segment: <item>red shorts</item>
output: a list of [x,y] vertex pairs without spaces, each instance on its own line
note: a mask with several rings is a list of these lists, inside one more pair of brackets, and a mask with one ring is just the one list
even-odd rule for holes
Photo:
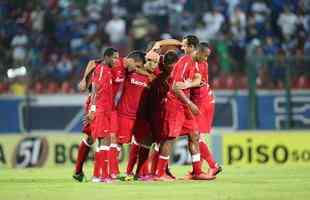
[[198,132],[198,125],[195,118],[191,119],[186,119],[183,125],[182,130],[180,136],[188,135],[192,133]]
[[198,125],[198,129],[200,133],[204,134],[205,133],[210,133],[212,126],[214,116],[215,104],[213,96],[208,98],[206,98],[202,101],[196,102],[196,104],[198,107],[200,111],[200,115],[196,116],[196,120]]
[[95,139],[98,138],[102,138],[110,135],[111,131],[111,124],[112,114],[110,113],[97,113],[96,111],[95,116],[93,121],[91,124],[91,129],[92,135]]
[[118,118],[118,129],[117,133],[118,143],[125,144],[127,144],[131,142],[133,129],[134,125],[136,120],[134,119],[130,119],[130,118],[119,115]]
[[150,125],[146,120],[142,119],[137,119],[135,125],[134,123],[133,134],[134,136],[136,141],[140,144],[146,144],[144,143],[153,140],[151,132]]
[[180,134],[185,121],[185,114],[184,109],[180,108],[174,109],[176,108],[170,107],[165,107],[168,109],[164,109],[163,114],[162,112],[160,123],[161,124],[160,127],[161,129],[157,139],[159,142],[164,140],[177,138]]

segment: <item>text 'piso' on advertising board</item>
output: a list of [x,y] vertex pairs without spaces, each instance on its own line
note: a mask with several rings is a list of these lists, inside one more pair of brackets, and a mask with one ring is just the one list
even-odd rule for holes
[[310,147],[309,143],[310,139],[310,133],[300,132],[286,132],[282,133],[272,132],[257,132],[253,133],[247,133],[225,134],[222,135],[222,161],[224,165],[232,165],[236,166],[249,165],[275,165],[298,164],[310,164]]

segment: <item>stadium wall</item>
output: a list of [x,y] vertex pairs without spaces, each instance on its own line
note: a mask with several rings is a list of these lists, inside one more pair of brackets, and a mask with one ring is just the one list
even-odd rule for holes
[[[40,95],[36,96],[31,96],[29,99],[21,97],[9,96],[0,96],[0,133],[19,133],[31,131],[50,131],[73,132],[79,133],[82,125],[83,111],[83,106],[86,95]],[[249,99],[247,91],[216,91],[216,108],[214,124],[215,128],[239,130],[245,130],[250,128],[249,115]],[[258,91],[257,96],[257,129],[268,130],[283,129],[287,120],[286,103],[285,95],[284,91],[269,91]],[[299,91],[292,91],[292,116],[294,128],[301,129],[310,129],[310,91],[301,90]]]

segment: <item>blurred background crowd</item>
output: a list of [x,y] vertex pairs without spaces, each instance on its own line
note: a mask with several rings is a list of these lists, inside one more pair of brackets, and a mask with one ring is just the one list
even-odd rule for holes
[[[210,42],[213,53],[209,60],[209,70],[212,87],[219,89],[244,89],[248,87],[248,77],[254,77],[257,87],[264,89],[283,89],[285,79],[290,72],[291,87],[297,89],[310,89],[310,0],[305,0],[44,0],[0,0],[0,94],[12,93],[18,95],[23,95],[27,91],[40,94],[45,93],[78,93],[76,85],[89,59],[100,58],[103,51],[107,46],[112,46],[118,49],[124,57],[128,51],[135,49],[144,50],[151,41],[169,38],[180,38],[188,34],[195,34],[203,41]],[[24,65],[27,70],[28,77],[9,78],[7,71],[11,68],[17,68]],[[285,70],[290,67],[289,71]]]

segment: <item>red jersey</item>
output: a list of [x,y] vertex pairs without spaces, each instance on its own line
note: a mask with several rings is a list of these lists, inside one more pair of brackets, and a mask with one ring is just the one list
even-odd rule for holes
[[113,97],[112,76],[111,69],[109,66],[102,64],[97,64],[94,71],[92,75],[92,83],[95,84],[96,88],[95,105],[96,103],[96,112],[111,112],[113,108]]
[[111,69],[112,74],[113,86],[113,98],[114,102],[118,102],[121,91],[122,85],[124,81],[125,77],[125,70],[123,60],[123,58],[119,58],[116,63]]
[[[183,55],[174,66],[172,71],[168,80],[169,90],[167,94],[167,100],[175,103],[181,105],[183,105],[173,92],[172,87],[176,82],[183,82],[186,80],[192,80],[194,76],[195,70],[192,59],[193,58],[189,55]],[[188,89],[182,91],[189,97],[190,93],[190,90]]]
[[208,81],[208,63],[206,62],[199,62],[201,63],[196,62],[194,63],[195,67],[195,73],[197,73],[201,74],[202,80],[201,86],[200,87],[192,88],[191,91],[191,99],[196,100],[198,100],[207,97],[209,92],[210,88]]
[[123,89],[122,95],[118,104],[117,110],[119,115],[122,115],[132,119],[136,119],[139,108],[143,107],[142,104],[146,97],[147,96],[148,88],[150,81],[148,76],[136,73],[137,72],[128,72],[128,73],[125,79]]

